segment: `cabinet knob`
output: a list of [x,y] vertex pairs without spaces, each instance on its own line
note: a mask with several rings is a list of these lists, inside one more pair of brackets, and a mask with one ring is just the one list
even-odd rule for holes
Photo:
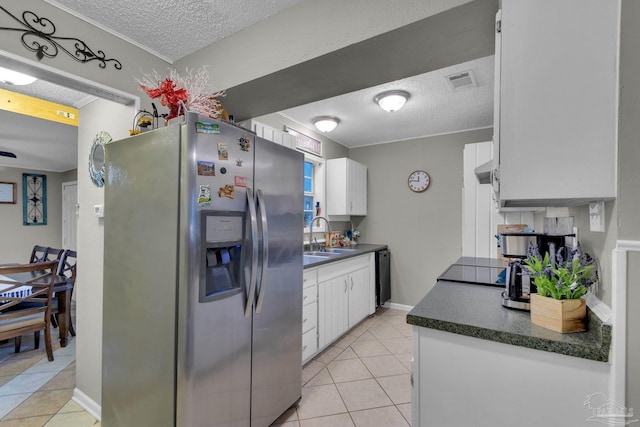
[[302,348],[302,351],[306,350],[307,346],[308,345],[304,345]]
[[303,323],[306,323],[307,319],[308,320],[306,317],[304,320],[303,318]]

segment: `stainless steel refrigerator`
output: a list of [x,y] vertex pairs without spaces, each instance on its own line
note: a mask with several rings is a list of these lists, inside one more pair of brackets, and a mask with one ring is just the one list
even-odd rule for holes
[[244,129],[189,112],[182,122],[106,145],[106,170],[104,227],[102,421],[104,427],[145,427],[268,426],[301,397],[301,356],[303,201],[303,154],[263,139]]

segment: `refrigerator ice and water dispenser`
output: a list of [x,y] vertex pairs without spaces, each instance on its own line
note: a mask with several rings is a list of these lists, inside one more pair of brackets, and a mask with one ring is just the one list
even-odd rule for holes
[[208,302],[229,296],[242,291],[242,267],[241,269],[244,216],[243,212],[224,212],[208,211],[202,213],[203,232],[202,237],[202,265],[205,273],[201,275],[199,299],[200,302]]

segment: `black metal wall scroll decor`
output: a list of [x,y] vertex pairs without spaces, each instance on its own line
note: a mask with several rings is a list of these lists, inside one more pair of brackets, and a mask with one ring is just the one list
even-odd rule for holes
[[42,60],[44,57],[53,58],[61,51],[66,53],[77,62],[86,63],[93,61],[98,61],[99,68],[106,68],[107,62],[112,62],[115,69],[122,70],[122,63],[116,59],[107,59],[105,54],[102,50],[94,51],[83,41],[78,38],[55,36],[56,28],[52,21],[44,17],[40,17],[32,11],[23,11],[21,20],[9,12],[4,7],[0,6],[1,10],[15,21],[21,25],[17,28],[7,27],[0,27],[0,30],[21,32],[21,42],[25,48],[35,53],[38,60]]

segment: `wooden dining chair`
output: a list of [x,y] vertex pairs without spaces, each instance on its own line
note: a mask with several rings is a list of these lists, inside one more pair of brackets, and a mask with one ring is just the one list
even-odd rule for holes
[[55,260],[60,261],[65,251],[64,249],[60,249],[49,247],[48,247],[46,252],[44,261],[53,261]]
[[31,257],[30,255],[29,263],[34,263],[41,262],[45,261],[47,256],[47,252],[49,248],[44,246],[35,245],[32,250]]
[[[57,274],[60,276],[66,276],[68,282],[71,286],[69,297],[69,301],[73,297],[73,293],[75,286],[77,266],[77,251],[65,250],[59,263]],[[54,300],[52,304],[52,320],[55,327],[58,327],[58,311],[57,300]],[[72,337],[76,335],[71,316],[69,315],[68,329]]]
[[45,343],[48,360],[54,361],[52,346],[50,320],[53,288],[58,267],[58,260],[48,262],[36,263],[13,266],[0,267],[0,340],[16,338],[16,352],[20,351],[20,336],[34,332],[34,348],[39,349],[40,333],[41,329],[45,331]]

